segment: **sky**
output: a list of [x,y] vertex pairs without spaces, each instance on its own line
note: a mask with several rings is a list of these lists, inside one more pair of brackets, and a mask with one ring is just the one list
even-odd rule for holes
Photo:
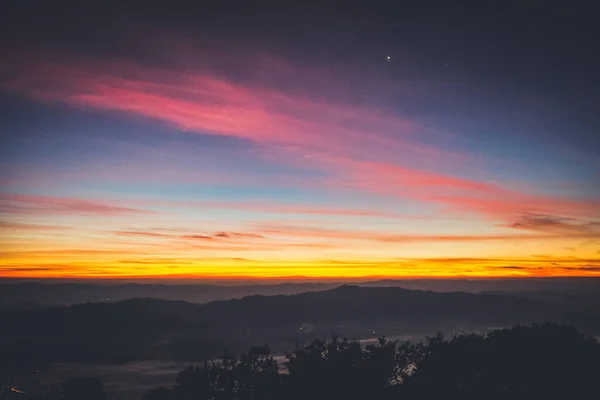
[[338,9],[330,5],[286,7],[271,3],[176,4],[140,10],[125,1],[92,3],[21,1],[9,5],[0,22],[0,255],[0,276],[43,278],[294,278],[600,276],[600,94],[600,58],[593,42],[594,22],[590,10],[540,8],[504,2],[502,7],[458,7],[441,2],[409,2],[369,6],[351,2]]

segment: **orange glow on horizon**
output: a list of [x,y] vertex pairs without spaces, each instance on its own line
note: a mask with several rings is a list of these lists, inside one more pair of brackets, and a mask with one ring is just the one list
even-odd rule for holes
[[[10,271],[5,270],[3,276],[9,278],[63,278],[92,279],[96,278],[119,279],[136,279],[243,280],[364,280],[397,278],[408,279],[435,278],[489,278],[548,277],[589,277],[600,276],[600,270],[587,268],[589,260],[556,259],[550,260],[501,260],[493,259],[453,260],[449,259],[429,260],[411,260],[407,259],[371,262],[295,262],[266,262],[259,264],[249,261],[215,261],[201,265],[190,260],[182,260],[183,265],[177,265],[175,260],[170,266],[153,262],[150,268],[147,262],[142,270],[138,264],[122,262],[117,264],[93,263],[64,264],[61,269],[56,265],[50,264],[45,268],[43,263],[33,267],[15,268]],[[517,261],[521,266],[508,265]]]

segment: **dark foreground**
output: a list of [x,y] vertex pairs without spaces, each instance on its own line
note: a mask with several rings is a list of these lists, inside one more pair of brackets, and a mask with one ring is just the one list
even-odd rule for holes
[[[282,369],[270,352],[268,347],[254,347],[240,357],[226,356],[222,361],[184,369],[177,374],[174,385],[167,387],[159,387],[146,393],[143,400],[162,400],[325,399],[538,399],[600,399],[600,345],[596,339],[586,337],[571,327],[549,323],[541,325],[517,326],[510,329],[496,330],[486,335],[473,334],[456,336],[448,341],[438,335],[416,345],[381,339],[378,344],[361,347],[359,342],[334,337],[328,341],[317,340],[305,346],[299,346],[287,356]],[[75,378],[59,387],[41,394],[5,393],[4,397],[48,400],[100,400],[109,399],[98,378]]]

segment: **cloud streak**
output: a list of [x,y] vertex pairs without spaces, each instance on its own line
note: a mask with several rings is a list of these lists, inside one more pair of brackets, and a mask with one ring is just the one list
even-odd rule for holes
[[[560,240],[564,239],[564,235],[555,235],[543,233],[523,234],[516,234],[512,233],[502,234],[452,235],[420,234],[400,234],[386,233],[362,230],[347,230],[326,228],[314,226],[297,226],[277,224],[262,224],[254,228],[271,236],[275,236],[307,238],[320,238],[344,240],[355,240],[374,241],[390,243],[410,243],[463,242],[502,241],[551,240]],[[568,237],[579,239],[596,237],[596,234],[584,233],[574,233]]]
[[[200,70],[196,73],[168,71],[129,63],[108,63],[72,60],[52,63],[28,64],[8,84],[10,88],[42,100],[64,102],[74,106],[118,111],[152,118],[172,125],[183,131],[232,137],[279,149],[285,148],[283,161],[318,167],[334,176],[328,185],[408,198],[444,206],[451,210],[468,211],[497,218],[517,213],[580,214],[588,215],[600,212],[600,202],[575,200],[530,194],[508,189],[501,186],[438,172],[426,171],[396,164],[393,160],[428,159],[434,168],[439,168],[439,160],[457,157],[454,153],[421,143],[417,138],[427,134],[427,129],[413,121],[385,114],[365,106],[343,104],[272,89],[260,84],[228,80],[209,70]],[[327,214],[318,210],[303,210],[308,213]]]
[[537,214],[526,214],[519,217],[516,221],[504,226],[516,229],[567,235],[576,234],[583,234],[592,237],[600,237],[600,222],[584,222],[571,218],[563,218],[551,215]]
[[73,229],[68,226],[46,225],[36,224],[31,224],[15,222],[4,221],[0,221],[0,229],[19,231],[43,232],[48,231],[61,231]]
[[15,194],[0,194],[0,213],[17,215],[21,214],[32,215],[55,215],[76,213],[77,214],[85,214],[111,216],[130,215],[148,215],[157,214],[157,212],[153,211],[116,205],[85,199],[33,195]]
[[145,230],[143,231],[120,231],[116,232],[116,235],[123,236],[131,236],[167,239],[202,240],[222,240],[231,239],[233,240],[242,238],[243,239],[262,239],[265,237],[257,233],[245,232],[218,232],[211,234],[199,234],[195,233],[181,234],[177,234]]

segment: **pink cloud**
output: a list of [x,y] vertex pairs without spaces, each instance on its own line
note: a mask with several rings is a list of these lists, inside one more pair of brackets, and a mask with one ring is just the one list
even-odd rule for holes
[[69,63],[48,63],[39,61],[19,66],[21,71],[8,83],[9,87],[43,100],[66,102],[73,105],[129,112],[160,120],[174,125],[183,130],[236,137],[262,143],[299,146],[309,149],[333,150],[358,155],[357,146],[384,151],[391,155],[395,152],[416,153],[423,157],[456,158],[457,154],[424,145],[409,137],[422,135],[427,129],[408,120],[383,114],[372,108],[333,103],[325,100],[277,91],[262,86],[235,83],[204,69],[194,74],[140,67],[134,64],[78,61]]
[[447,210],[462,211],[472,211],[489,216],[495,219],[513,218],[515,214],[536,213],[575,215],[591,217],[600,215],[600,201],[592,200],[578,200],[533,194],[504,187],[495,183],[482,182],[460,177],[377,162],[357,162],[338,157],[335,162],[352,171],[353,179],[345,185],[390,195],[399,195],[446,206]]
[[423,200],[434,202],[447,206],[448,210],[462,211],[469,210],[492,217],[511,220],[518,215],[532,213],[577,216],[584,218],[597,217],[600,213],[600,202],[593,200],[575,200],[545,196],[532,195],[507,190],[499,193],[495,196],[459,195],[427,194],[422,196]]
[[[322,169],[333,176],[326,185],[330,187],[346,187],[378,194],[392,195],[444,206],[451,211],[470,211],[504,221],[511,215],[529,212],[556,214],[579,214],[592,215],[600,213],[600,202],[565,199],[530,194],[505,188],[499,185],[395,164],[392,160],[401,160],[408,165],[415,159],[428,160],[434,169],[439,169],[445,159],[465,161],[470,155],[450,152],[419,142],[419,136],[430,134],[426,128],[410,120],[386,114],[369,107],[334,102],[293,92],[275,90],[263,84],[237,82],[216,74],[209,69],[201,68],[195,73],[143,67],[130,63],[95,62],[77,60],[64,62],[41,62],[25,64],[7,85],[14,90],[42,100],[63,102],[76,106],[124,112],[155,119],[172,125],[184,131],[233,137],[287,151],[284,161]],[[132,209],[82,202],[58,203],[44,200],[53,207],[88,212],[122,213]],[[293,212],[313,214],[384,216],[378,212],[343,210],[337,212],[289,206],[272,207],[273,212]],[[293,77],[289,64],[284,64],[286,69],[283,73]],[[273,60],[273,69],[279,65]],[[303,71],[293,71],[298,76]]]

